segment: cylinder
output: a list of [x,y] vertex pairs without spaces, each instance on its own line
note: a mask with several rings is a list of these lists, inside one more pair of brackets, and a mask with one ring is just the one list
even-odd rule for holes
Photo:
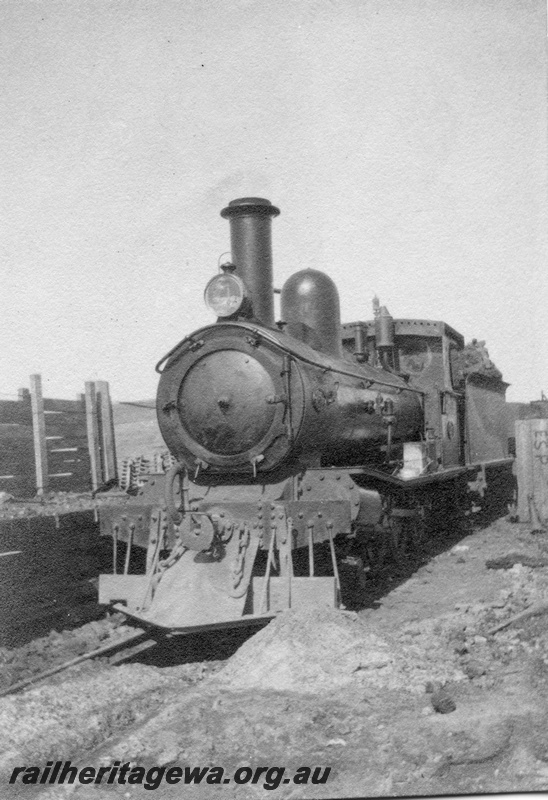
[[286,333],[304,342],[316,350],[337,357],[342,357],[342,349],[340,327],[340,305],[338,292],[335,284],[329,276],[319,270],[305,269],[292,275],[283,286],[281,296],[281,316],[286,325]]
[[236,268],[235,271],[245,284],[251,302],[254,318],[268,326],[274,326],[273,275],[271,237],[271,218],[280,214],[279,209],[273,206],[270,201],[262,198],[250,197],[232,200],[221,212],[221,216],[228,219],[230,223],[232,260]]

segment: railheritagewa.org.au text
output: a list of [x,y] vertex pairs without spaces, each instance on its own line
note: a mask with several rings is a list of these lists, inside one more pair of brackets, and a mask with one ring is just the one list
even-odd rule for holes
[[14,768],[9,781],[10,785],[17,783],[42,785],[79,784],[104,784],[141,785],[148,790],[156,790],[162,783],[171,784],[257,784],[268,790],[274,790],[283,784],[305,785],[310,784],[326,784],[332,768],[320,766],[309,767],[303,766],[291,771],[282,766],[243,766],[230,773],[220,766],[201,767],[197,766],[142,767],[129,762],[114,761],[111,765],[98,767],[82,767],[73,765],[70,761],[48,761],[44,767],[36,766],[23,766]]

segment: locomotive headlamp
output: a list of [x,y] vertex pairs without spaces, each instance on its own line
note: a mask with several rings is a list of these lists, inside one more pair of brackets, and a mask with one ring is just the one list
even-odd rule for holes
[[227,317],[231,316],[241,309],[246,295],[245,287],[242,281],[238,276],[225,272],[225,273],[217,275],[209,281],[205,289],[204,296],[205,302],[208,308],[212,310],[218,317]]

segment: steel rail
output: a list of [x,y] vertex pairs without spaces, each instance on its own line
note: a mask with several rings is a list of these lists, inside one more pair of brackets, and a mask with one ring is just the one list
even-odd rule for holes
[[[146,632],[141,631],[133,633],[126,638],[109,643],[56,666],[43,671],[35,675],[11,685],[11,686],[0,692],[0,698],[19,691],[33,684],[92,658],[98,657],[118,648],[122,647],[141,638],[148,636]],[[157,643],[152,641],[150,647]]]

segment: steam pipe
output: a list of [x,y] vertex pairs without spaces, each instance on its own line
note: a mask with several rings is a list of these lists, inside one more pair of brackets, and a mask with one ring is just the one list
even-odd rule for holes
[[249,294],[251,301],[254,317],[265,325],[274,327],[273,275],[271,239],[271,218],[279,215],[280,211],[268,199],[249,197],[232,200],[221,212],[221,217],[229,219],[230,224],[232,260],[236,267],[235,272],[243,281]]

